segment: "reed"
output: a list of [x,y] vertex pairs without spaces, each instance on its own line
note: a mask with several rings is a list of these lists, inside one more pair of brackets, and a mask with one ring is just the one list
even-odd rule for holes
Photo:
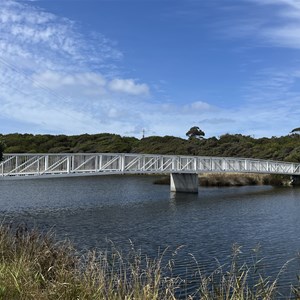
[[[199,175],[199,183],[201,186],[208,187],[238,186],[261,185],[286,186],[290,184],[290,179],[288,176],[278,175],[261,174],[241,173],[203,173]],[[162,176],[154,181],[154,184],[160,184],[165,185],[170,184],[170,176]]]
[[226,174],[220,173],[207,173],[205,174],[201,174],[200,177],[200,182],[201,186],[233,186],[260,185],[267,184],[266,178],[270,177],[268,176],[270,175],[253,174],[249,174],[245,173],[245,174],[230,173]]
[[[39,233],[35,230],[29,230],[23,226],[15,228],[1,224],[0,229],[0,299],[10,300],[27,299],[61,299],[65,300],[82,299],[102,299],[113,300],[121,299],[150,300],[199,299],[247,299],[274,299],[278,296],[277,283],[277,278],[273,280],[257,272],[257,263],[249,268],[245,263],[239,265],[239,247],[234,247],[230,265],[219,266],[213,273],[207,275],[199,266],[195,275],[197,288],[192,293],[185,289],[187,279],[172,275],[174,264],[173,260],[166,260],[163,253],[152,259],[144,255],[132,246],[130,251],[125,254],[117,250],[114,246],[103,252],[90,251],[84,255],[79,255],[68,241],[57,242],[52,232],[44,234]],[[291,294],[295,299],[299,299],[299,287],[291,287]],[[249,281],[253,282],[250,287]]]

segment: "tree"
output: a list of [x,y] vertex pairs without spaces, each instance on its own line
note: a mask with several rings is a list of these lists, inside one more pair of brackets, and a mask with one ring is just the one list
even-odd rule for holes
[[202,139],[205,135],[204,131],[202,131],[198,126],[194,126],[189,129],[190,130],[186,133],[186,137],[187,135],[191,140],[191,138],[195,138]]
[[5,145],[1,140],[0,142],[0,161],[2,161],[3,157],[3,153],[5,146]]
[[298,133],[299,135],[300,131],[300,126],[299,128],[295,128],[290,132],[293,133]]

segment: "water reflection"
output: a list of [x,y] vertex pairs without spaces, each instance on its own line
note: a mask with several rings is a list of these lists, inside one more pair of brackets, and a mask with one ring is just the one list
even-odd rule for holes
[[[216,259],[222,264],[228,261],[233,243],[238,243],[241,247],[246,260],[252,257],[248,255],[256,245],[261,244],[261,257],[266,257],[269,273],[276,275],[287,260],[294,257],[300,249],[300,189],[278,188],[264,186],[213,188],[199,188],[199,194],[170,193],[169,186],[153,185],[154,176],[103,176],[84,178],[68,178],[16,181],[0,181],[0,217],[12,218],[17,222],[25,222],[30,225],[34,225],[43,230],[54,228],[60,238],[70,238],[80,250],[96,248],[106,249],[108,239],[124,250],[130,246],[129,240],[149,255],[156,256],[158,249],[169,247],[170,251],[174,251],[180,246],[177,257],[177,272],[186,272],[187,266],[192,266],[193,261],[190,256],[191,252],[202,267],[212,271],[216,266]],[[287,276],[283,277],[283,282],[287,283],[295,277],[296,267],[290,267]]]

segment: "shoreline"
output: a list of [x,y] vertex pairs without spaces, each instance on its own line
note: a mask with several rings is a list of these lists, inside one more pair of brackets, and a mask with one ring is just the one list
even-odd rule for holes
[[[1,260],[0,277],[0,298],[9,300],[22,299],[107,299],[166,300],[185,299],[205,299],[209,300],[222,299],[229,299],[225,295],[231,295],[230,299],[274,299],[278,296],[282,296],[279,289],[278,278],[281,272],[273,279],[265,275],[264,267],[260,266],[261,259],[257,256],[258,249],[254,249],[249,254],[252,258],[255,253],[256,260],[250,265],[240,260],[241,246],[233,245],[231,257],[227,263],[219,266],[211,273],[195,264],[198,270],[193,276],[193,282],[188,278],[173,275],[174,261],[170,260],[164,261],[165,251],[161,252],[154,258],[150,258],[132,245],[130,252],[126,254],[112,246],[103,251],[93,250],[80,255],[68,240],[56,241],[55,233],[49,232],[42,234],[34,229],[29,229],[24,226],[6,226],[2,224],[0,228],[0,256]],[[289,285],[289,296],[285,299],[299,299],[300,293],[300,276],[296,282]],[[188,283],[194,284],[195,290],[189,290]],[[172,255],[177,255],[178,248]]]
[[[289,176],[281,175],[258,174],[248,173],[232,173],[228,174],[220,173],[203,173],[198,175],[199,185],[205,187],[219,187],[248,186],[261,185],[284,186],[292,186]],[[161,176],[157,179],[152,184],[166,185],[170,185],[170,176]]]

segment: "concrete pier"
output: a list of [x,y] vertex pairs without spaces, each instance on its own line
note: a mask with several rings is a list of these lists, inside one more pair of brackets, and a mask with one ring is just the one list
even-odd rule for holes
[[197,174],[185,173],[171,173],[170,176],[170,188],[171,192],[175,192],[194,193],[198,193],[198,187],[199,183]]
[[293,175],[292,177],[291,175],[291,185],[294,186],[300,186],[300,178],[299,174],[297,177],[297,175]]

